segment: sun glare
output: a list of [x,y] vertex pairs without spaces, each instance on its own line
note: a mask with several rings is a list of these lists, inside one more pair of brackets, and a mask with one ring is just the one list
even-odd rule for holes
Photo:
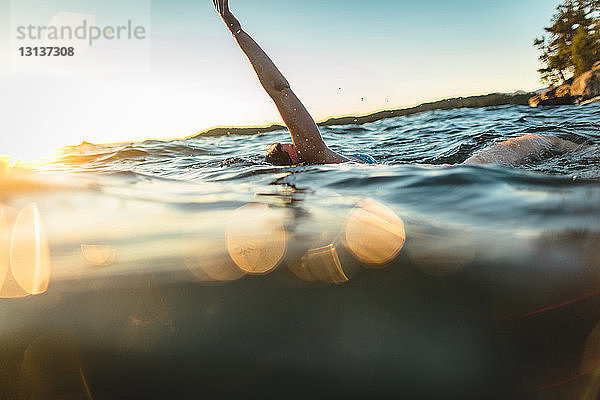
[[55,159],[55,155],[45,154],[36,154],[33,153],[25,155],[26,154],[14,155],[0,155],[0,162],[7,164],[11,167],[20,166],[39,166],[47,164]]
[[56,156],[62,146],[60,143],[50,142],[32,144],[28,143],[24,143],[9,145],[0,149],[0,162],[8,163],[11,166],[23,165],[28,166],[36,166],[46,164],[56,158]]

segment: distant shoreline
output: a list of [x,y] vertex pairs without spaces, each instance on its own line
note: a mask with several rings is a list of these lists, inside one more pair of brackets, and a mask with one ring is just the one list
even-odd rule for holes
[[[511,94],[495,93],[484,95],[453,98],[432,102],[424,103],[413,107],[393,110],[386,110],[362,116],[349,116],[332,118],[318,123],[319,126],[347,125],[360,125],[385,119],[402,116],[406,116],[428,111],[453,109],[460,108],[475,108],[491,106],[510,105],[529,105],[529,98],[536,94],[534,93],[520,93],[518,94]],[[285,125],[273,124],[272,125],[259,127],[221,127],[211,128],[193,135],[188,138],[203,137],[212,137],[230,135],[252,135],[286,129]]]

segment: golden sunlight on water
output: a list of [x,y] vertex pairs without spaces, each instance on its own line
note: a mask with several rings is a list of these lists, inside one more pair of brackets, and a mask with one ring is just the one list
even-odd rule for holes
[[10,266],[12,274],[15,280],[26,293],[32,295],[42,294],[46,291],[49,283],[51,269],[49,249],[47,239],[42,224],[38,207],[36,203],[30,203],[23,208],[19,213],[14,224],[10,246]]
[[116,255],[116,250],[110,246],[94,245],[81,244],[80,246],[82,255],[86,261],[95,266],[107,266],[111,264],[115,261]]
[[259,204],[247,204],[234,211],[230,217],[227,225],[226,234],[227,249],[231,258],[241,270],[250,274],[265,274],[276,268],[284,256],[286,249],[286,233],[282,216],[268,206]]
[[358,260],[366,264],[374,266],[388,263],[394,259],[403,248],[406,238],[404,223],[390,208],[372,199],[365,199],[357,205],[347,218],[345,228],[345,244]]

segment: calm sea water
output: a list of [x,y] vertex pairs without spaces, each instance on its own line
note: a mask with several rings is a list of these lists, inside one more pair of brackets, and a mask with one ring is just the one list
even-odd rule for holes
[[[0,386],[14,398],[67,394],[101,398],[139,398],[171,396],[243,397],[249,392],[281,397],[351,397],[393,395],[426,398],[483,396],[489,398],[595,398],[599,388],[600,343],[600,108],[598,104],[584,107],[531,108],[511,106],[436,111],[360,125],[323,127],[322,134],[331,148],[343,154],[368,153],[380,164],[276,167],[263,164],[265,145],[290,139],[286,131],[247,136],[206,137],[119,145],[84,144],[67,149],[54,163],[38,168],[40,173],[6,177],[2,195],[4,240],[7,273],[0,303],[0,347],[7,351]],[[546,153],[517,167],[459,165],[475,152],[506,139],[526,134],[553,135],[583,145],[579,150],[561,155]]]

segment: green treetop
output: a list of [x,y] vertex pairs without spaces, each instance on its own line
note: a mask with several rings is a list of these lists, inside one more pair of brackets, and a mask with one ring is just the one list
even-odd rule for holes
[[541,52],[539,59],[543,67],[538,70],[541,75],[542,81],[553,84],[565,82],[569,77],[575,77],[590,69],[594,63],[600,59],[600,0],[567,0],[557,7],[557,13],[553,16],[551,26],[544,28],[548,35],[535,39],[534,44]]

